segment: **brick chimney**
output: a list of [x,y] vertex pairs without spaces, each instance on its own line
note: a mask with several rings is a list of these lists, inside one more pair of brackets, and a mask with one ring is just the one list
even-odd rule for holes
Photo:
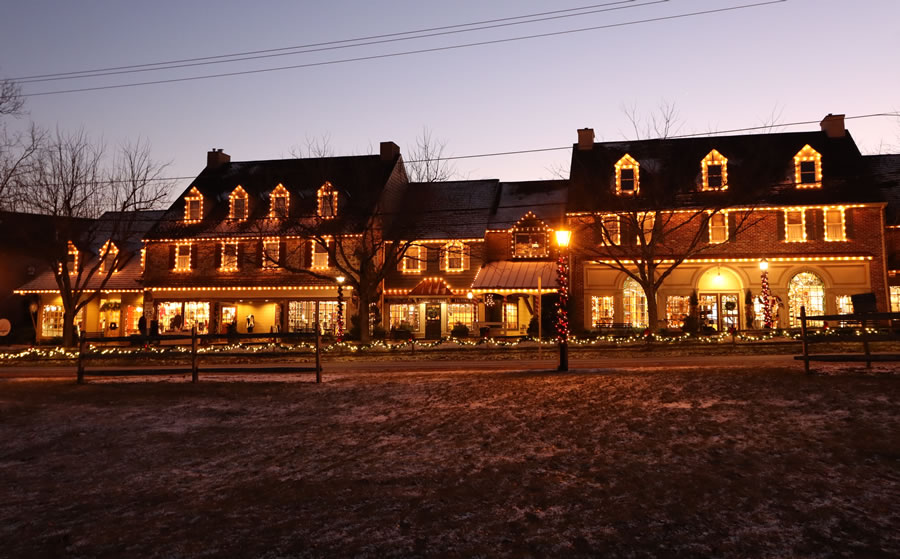
[[380,156],[381,160],[390,162],[394,160],[400,153],[400,149],[398,145],[392,141],[380,142]]
[[845,124],[845,115],[841,114],[835,115],[830,113],[820,122],[821,130],[826,133],[828,138],[841,138],[846,135]]
[[578,135],[578,150],[587,151],[592,150],[595,136],[592,128],[577,129]]
[[207,169],[214,169],[226,164],[230,163],[231,159],[229,155],[223,152],[222,148],[214,148],[208,152],[207,159]]

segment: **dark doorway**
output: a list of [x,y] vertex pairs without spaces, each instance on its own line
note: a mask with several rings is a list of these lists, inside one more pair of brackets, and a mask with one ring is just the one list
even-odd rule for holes
[[425,309],[426,322],[425,327],[425,339],[441,339],[441,304],[427,303]]

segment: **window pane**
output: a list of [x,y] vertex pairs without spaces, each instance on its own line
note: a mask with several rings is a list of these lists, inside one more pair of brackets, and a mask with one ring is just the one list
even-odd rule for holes
[[800,163],[800,170],[801,182],[805,184],[808,183],[816,183],[816,176],[815,169],[816,165],[814,161],[804,161]]
[[720,188],[722,185],[722,169],[721,165],[708,165],[707,168],[708,188]]
[[390,329],[403,329],[415,332],[419,331],[419,304],[393,304],[389,306],[390,320]]
[[690,313],[690,296],[668,296],[666,304],[666,310],[667,326],[670,328],[683,328],[685,319]]
[[591,322],[594,327],[607,326],[611,326],[614,321],[614,296],[591,296]]

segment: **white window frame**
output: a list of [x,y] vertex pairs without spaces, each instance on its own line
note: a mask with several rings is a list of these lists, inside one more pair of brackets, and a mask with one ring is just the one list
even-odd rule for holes
[[263,239],[262,269],[275,269],[280,268],[279,262],[280,260],[280,246],[281,242],[280,238],[274,237]]
[[[229,218],[236,221],[243,221],[247,219],[249,208],[249,198],[245,190],[239,185],[232,191],[229,197]],[[235,201],[239,199],[244,201],[244,206],[242,214],[238,215],[235,206]]]
[[[628,154],[625,154],[615,165],[616,194],[621,195],[638,195],[640,188],[639,170],[640,166],[638,162]],[[633,169],[633,174],[634,188],[631,190],[622,190],[622,170]]]
[[427,254],[427,249],[424,245],[411,244],[407,248],[401,261],[400,266],[400,270],[405,273],[420,273],[425,271],[427,264],[426,260]]
[[[203,196],[196,187],[192,187],[188,194],[184,199],[185,203],[185,214],[184,219],[185,223],[197,223],[201,221],[203,216]],[[197,212],[193,212],[195,208]]]
[[[825,241],[836,242],[846,241],[846,223],[845,208],[841,207],[823,207],[824,237]],[[837,213],[839,220],[836,224],[829,222],[829,212]],[[840,233],[832,234],[830,228],[836,229]]]
[[[225,241],[221,243],[220,271],[236,271],[240,268],[238,262],[239,256],[239,241]],[[227,247],[233,247],[234,251],[233,256],[228,256],[227,251]]]
[[[726,212],[716,212],[711,215],[708,222],[709,228],[709,242],[712,244],[718,244],[723,243],[729,240],[728,216]],[[722,225],[716,224],[715,225],[714,220],[718,218],[722,218]]]
[[[469,259],[469,245],[460,241],[452,241],[442,246],[441,263],[441,269],[447,272],[461,272],[468,269]],[[451,252],[459,254],[460,262],[460,266],[451,266]]]
[[328,245],[331,243],[326,239],[326,246],[321,246],[319,242],[312,240],[311,257],[311,269],[328,269],[330,264],[329,259],[329,254]]
[[[806,213],[804,209],[784,209],[784,225],[785,229],[784,234],[785,238],[785,242],[807,242],[806,227]],[[791,214],[795,214],[799,213],[801,217],[800,224],[793,224],[789,223],[789,218]],[[799,227],[800,235],[791,235],[792,227]]]
[[193,245],[189,243],[176,244],[175,265],[174,270],[180,272],[186,272],[191,270],[191,260],[193,248]]

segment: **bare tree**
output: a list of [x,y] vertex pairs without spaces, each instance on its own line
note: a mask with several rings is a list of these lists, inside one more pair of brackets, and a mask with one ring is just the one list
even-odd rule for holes
[[26,209],[53,217],[57,229],[48,246],[40,248],[48,266],[54,275],[64,308],[63,341],[70,348],[74,343],[74,319],[83,308],[101,293],[114,271],[121,264],[122,253],[114,250],[107,240],[126,239],[133,234],[142,217],[139,212],[152,209],[164,200],[170,185],[161,179],[166,166],[151,159],[149,145],[142,141],[123,145],[109,165],[105,165],[104,145],[94,142],[83,131],[67,134],[59,131],[39,149],[20,189],[26,196]]
[[[680,117],[675,103],[662,100],[659,104],[655,112],[651,112],[648,117],[640,117],[636,103],[629,106],[622,105],[621,110],[631,124],[633,137],[629,139],[637,140],[648,139],[667,138],[678,133],[682,127]],[[623,136],[629,137],[625,133]]]
[[21,87],[14,81],[8,79],[0,80],[0,115],[20,115],[24,109],[24,98],[21,93]]
[[455,165],[449,162],[444,154],[447,142],[433,138],[430,128],[423,127],[422,134],[416,138],[416,144],[409,156],[409,160],[405,162],[406,168],[411,182],[439,182],[451,180],[459,175]]
[[[19,205],[20,197],[14,193],[15,186],[26,172],[27,168],[32,162],[45,137],[45,132],[33,124],[24,132],[10,132],[5,123],[0,122],[0,210],[15,210]],[[0,85],[0,116],[21,116],[24,111],[24,98],[21,94],[21,90],[17,83],[10,80],[1,80]]]
[[307,136],[305,140],[305,145],[293,145],[290,151],[293,158],[313,158],[332,157],[334,154],[334,150],[331,144],[331,136],[327,134],[319,137],[313,137]]

